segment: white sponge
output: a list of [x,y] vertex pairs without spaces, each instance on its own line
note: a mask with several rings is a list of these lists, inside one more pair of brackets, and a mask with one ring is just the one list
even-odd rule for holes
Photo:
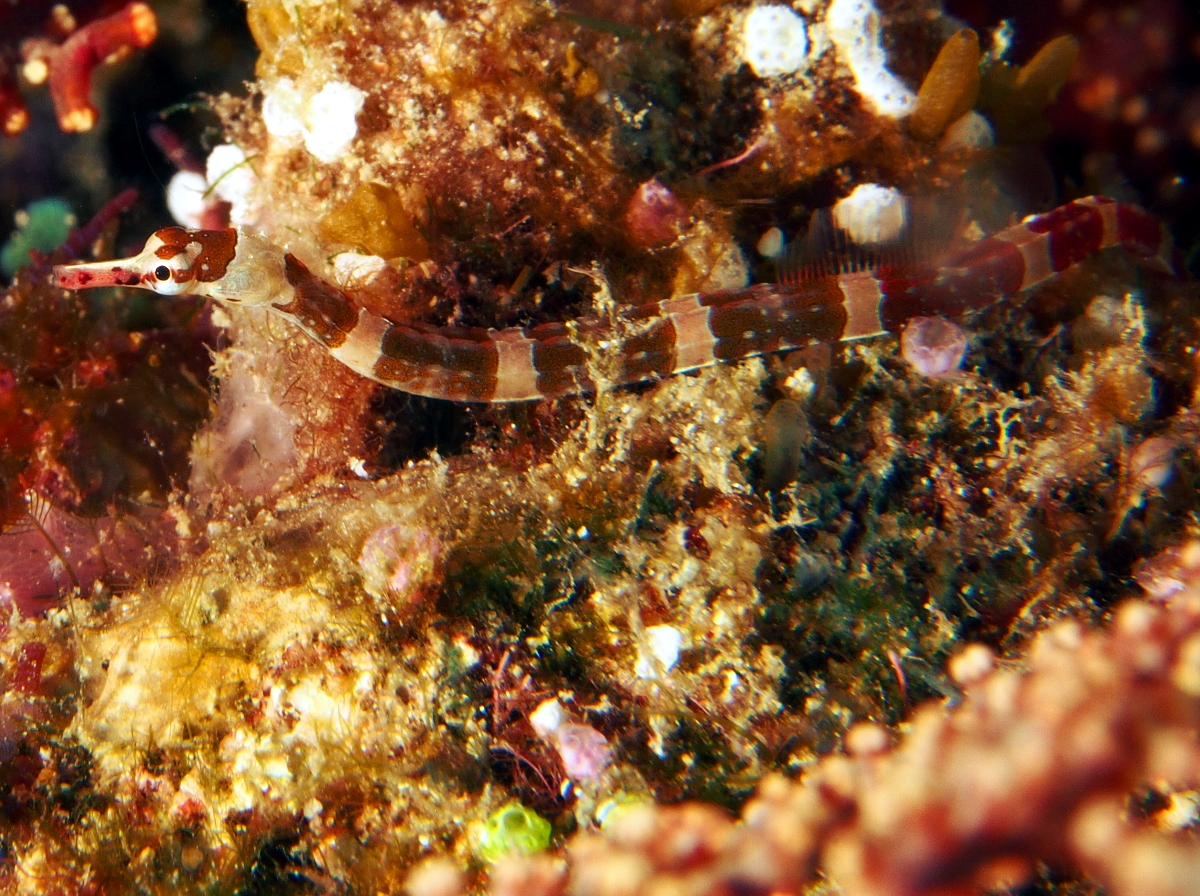
[[827,12],[825,23],[829,39],[834,43],[842,59],[852,72],[856,82],[856,89],[876,114],[887,117],[898,118],[910,114],[916,96],[886,68],[886,55],[880,41],[881,29],[879,13],[870,0],[833,0]]
[[336,160],[356,136],[357,130],[356,118],[365,101],[364,92],[349,84],[338,81],[327,82],[317,93],[306,96],[291,78],[282,77],[266,90],[262,110],[264,124],[273,136],[288,139],[300,137],[311,154],[322,162],[330,163]]
[[249,164],[245,151],[235,144],[221,144],[212,149],[206,163],[206,180],[215,196],[231,204],[230,220],[236,227],[253,223],[259,211],[253,200],[254,192],[258,184],[257,176]]
[[759,77],[781,76],[801,72],[809,66],[809,41],[805,19],[785,5],[765,5],[752,8],[743,20],[741,57]]
[[208,206],[207,198],[208,184],[204,176],[194,171],[179,171],[169,181],[166,192],[166,201],[168,210],[176,222],[186,228],[199,229],[203,227],[203,216]]

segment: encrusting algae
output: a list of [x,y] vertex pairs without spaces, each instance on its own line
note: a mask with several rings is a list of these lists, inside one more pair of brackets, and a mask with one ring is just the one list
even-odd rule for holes
[[[5,530],[0,535],[0,589],[12,607],[0,640],[4,691],[0,706],[0,879],[15,892],[542,894],[692,893],[929,892],[951,888],[1138,891],[1108,846],[1194,863],[1195,766],[1183,761],[1194,725],[1197,442],[1194,285],[1117,249],[1092,254],[1027,293],[956,322],[917,316],[905,336],[827,342],[632,385],[610,343],[582,340],[588,394],[534,402],[462,404],[390,391],[346,368],[316,341],[265,309],[162,299],[147,330],[120,315],[142,292],[64,293],[47,278],[100,237],[104,222],[17,276],[0,313]],[[927,3],[922,35],[884,41],[896,14],[841,0],[832,22],[829,4],[376,2],[286,4],[253,0],[246,11],[260,54],[250,95],[214,99],[225,139],[204,175],[233,218],[373,314],[423,327],[508,329],[597,318],[628,342],[650,333],[619,309],[762,282],[938,262],[1021,219],[1021,142],[1067,77],[1075,49],[1064,37],[1018,67]],[[821,229],[830,209],[865,185],[896,198],[882,246],[858,245]],[[747,47],[754,9],[792,28],[788,47]],[[973,116],[995,130],[991,141],[951,141],[956,125]],[[864,36],[849,60],[840,31],[861,20]],[[1125,756],[1105,738],[1132,730],[1139,749]],[[1134,576],[1155,599],[1114,608],[1137,592]]]

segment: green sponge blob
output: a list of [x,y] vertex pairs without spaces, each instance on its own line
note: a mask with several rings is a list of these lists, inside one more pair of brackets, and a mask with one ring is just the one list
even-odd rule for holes
[[30,250],[35,249],[42,252],[50,252],[62,245],[77,220],[72,208],[66,201],[54,197],[33,202],[16,216],[17,229],[0,250],[0,267],[10,278],[20,268],[30,263]]
[[545,850],[550,844],[552,829],[550,823],[522,804],[514,801],[503,806],[489,817],[479,837],[478,856],[490,864],[509,854],[530,855]]

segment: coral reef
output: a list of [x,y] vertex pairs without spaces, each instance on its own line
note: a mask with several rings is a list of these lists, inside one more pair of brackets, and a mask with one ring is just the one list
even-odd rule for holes
[[[897,338],[823,344],[623,388],[610,345],[589,343],[580,362],[595,391],[554,401],[472,406],[393,393],[355,374],[277,315],[123,290],[66,293],[50,285],[48,265],[81,256],[121,257],[148,234],[112,230],[123,199],[52,254],[20,270],[0,306],[0,593],[7,607],[0,637],[0,887],[20,893],[324,893],[495,894],[921,892],[1186,892],[1194,864],[1198,606],[1196,286],[1117,250],[1087,258],[1030,292],[957,323],[926,317]],[[1027,144],[1070,74],[1071,37],[1009,59],[999,37],[965,30],[934,3],[574,2],[427,0],[297,4],[252,0],[246,14],[260,52],[250,90],[211,99],[220,132],[156,138],[194,193],[174,210],[255,230],[376,314],[417,327],[573,326],[584,315],[637,329],[619,309],[721,288],[868,266],[905,277],[1049,204],[1029,200],[1049,162]],[[842,227],[827,254],[820,221]]]
[[[1200,708],[1200,587],[1192,566],[1187,585],[1164,604],[1134,600],[1119,607],[1108,631],[1085,632],[1077,622],[1061,622],[1037,636],[1020,667],[998,667],[991,650],[970,645],[951,660],[951,674],[962,692],[956,706],[930,706],[915,713],[898,744],[879,726],[864,723],[847,733],[844,753],[815,762],[796,783],[774,775],[763,782],[742,811],[739,824],[710,806],[691,804],[661,809],[645,802],[626,809],[596,833],[580,834],[567,845],[565,867],[514,863],[492,884],[492,893],[604,895],[622,893],[801,893],[825,876],[846,894],[904,894],[993,891],[1021,886],[1038,877],[1037,862],[1078,864],[1113,894],[1194,892],[1198,859],[1193,837],[1162,809],[1131,809],[1130,793],[1152,785],[1164,796],[1186,793],[1200,784],[1194,731]],[[1195,541],[1185,551],[1200,552]]]

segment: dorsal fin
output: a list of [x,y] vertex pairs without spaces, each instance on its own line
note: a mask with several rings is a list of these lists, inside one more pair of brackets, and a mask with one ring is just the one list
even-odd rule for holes
[[779,283],[796,284],[819,278],[909,264],[918,258],[917,245],[912,236],[912,228],[907,228],[897,240],[885,243],[864,245],[854,242],[847,233],[835,225],[829,208],[815,210],[812,215],[806,232],[787,247],[777,263],[777,276]]
[[966,235],[967,216],[960,197],[940,194],[917,194],[909,197],[906,225],[896,239],[881,243],[859,244],[835,224],[832,208],[823,208],[813,211],[806,231],[787,247],[777,262],[777,281],[784,284],[804,283],[817,278],[891,268],[936,266],[978,238],[980,234]]

